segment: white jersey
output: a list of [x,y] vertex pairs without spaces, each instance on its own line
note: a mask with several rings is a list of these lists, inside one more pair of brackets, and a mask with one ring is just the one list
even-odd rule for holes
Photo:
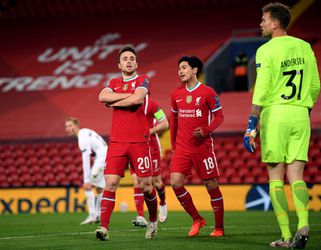
[[91,183],[91,177],[90,156],[93,152],[95,155],[95,161],[93,165],[98,165],[96,164],[102,165],[98,167],[100,168],[104,168],[104,163],[106,158],[107,150],[107,144],[101,136],[99,135],[93,130],[85,128],[83,128],[79,130],[78,135],[78,144],[79,148],[82,153],[83,168],[84,178],[84,183]]

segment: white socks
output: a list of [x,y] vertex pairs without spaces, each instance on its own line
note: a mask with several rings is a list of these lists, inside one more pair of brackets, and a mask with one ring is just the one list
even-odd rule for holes
[[88,190],[90,191],[85,191],[85,195],[86,197],[87,203],[89,214],[90,216],[95,217],[96,217],[95,200],[95,196],[93,190]]
[[97,194],[96,207],[96,212],[98,217],[100,218],[101,208],[101,201],[103,193],[99,193],[101,194]]

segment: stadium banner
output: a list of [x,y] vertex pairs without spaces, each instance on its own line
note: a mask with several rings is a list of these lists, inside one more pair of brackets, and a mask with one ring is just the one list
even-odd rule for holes
[[[46,213],[82,212],[86,210],[86,206],[84,193],[81,188],[73,187],[68,188],[20,188],[0,189],[0,214]],[[224,205],[226,211],[234,211],[261,210],[266,211],[272,209],[269,197],[268,189],[268,185],[221,185],[221,191],[224,197]],[[119,211],[123,212],[130,211],[135,211],[135,207],[133,199],[133,188],[122,186],[117,190],[115,211]],[[209,196],[204,186],[186,186],[193,198],[195,204],[198,209],[204,211],[212,209],[210,205]],[[315,211],[321,211],[321,183],[314,185],[309,185],[309,190],[310,200],[309,209]],[[167,205],[170,211],[182,211],[183,209],[177,200],[171,187],[167,185],[166,192]],[[294,212],[294,208],[290,186],[286,184],[285,189],[287,197],[290,197],[288,201],[290,210]]]

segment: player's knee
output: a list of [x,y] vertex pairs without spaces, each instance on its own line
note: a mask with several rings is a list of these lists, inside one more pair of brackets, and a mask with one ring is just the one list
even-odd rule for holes
[[162,181],[158,179],[153,179],[153,186],[158,189],[161,188],[162,184]]
[[145,184],[147,185],[140,185],[140,187],[143,193],[151,193],[151,192],[153,188],[154,187],[150,184]]
[[114,182],[109,182],[111,183],[106,183],[105,190],[109,191],[114,192],[117,190],[119,184]]
[[215,177],[214,179],[212,179],[204,181],[205,187],[206,185],[207,190],[211,190],[215,189],[218,185],[218,183]]
[[142,192],[149,192],[151,191],[153,187],[151,178],[142,178],[138,180],[139,184],[140,189],[141,187]]
[[184,184],[184,182],[185,178],[183,178],[175,176],[171,176],[171,181],[170,179],[171,185],[173,188],[177,188],[183,186]]

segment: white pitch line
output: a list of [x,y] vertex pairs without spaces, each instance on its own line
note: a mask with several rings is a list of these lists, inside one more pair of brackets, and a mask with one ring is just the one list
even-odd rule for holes
[[[91,234],[95,235],[94,234],[93,230],[89,232],[80,232],[66,233],[46,234],[29,235],[15,236],[0,237],[0,240],[5,240],[20,239],[37,238],[46,237],[51,236],[49,237],[60,236],[79,235]],[[176,230],[187,230],[191,228],[189,227],[169,227],[167,228],[158,228],[159,231]],[[110,230],[111,233],[116,232],[126,232],[139,231],[139,228],[135,228],[133,229],[124,229],[114,230]],[[254,225],[256,226],[251,226],[251,228],[256,227],[254,228],[261,227],[265,227],[268,225]],[[237,228],[240,226],[236,226],[230,225],[229,226],[225,226],[225,228]],[[320,226],[321,224],[310,224],[310,226]],[[206,226],[203,228],[214,228],[214,226]]]

